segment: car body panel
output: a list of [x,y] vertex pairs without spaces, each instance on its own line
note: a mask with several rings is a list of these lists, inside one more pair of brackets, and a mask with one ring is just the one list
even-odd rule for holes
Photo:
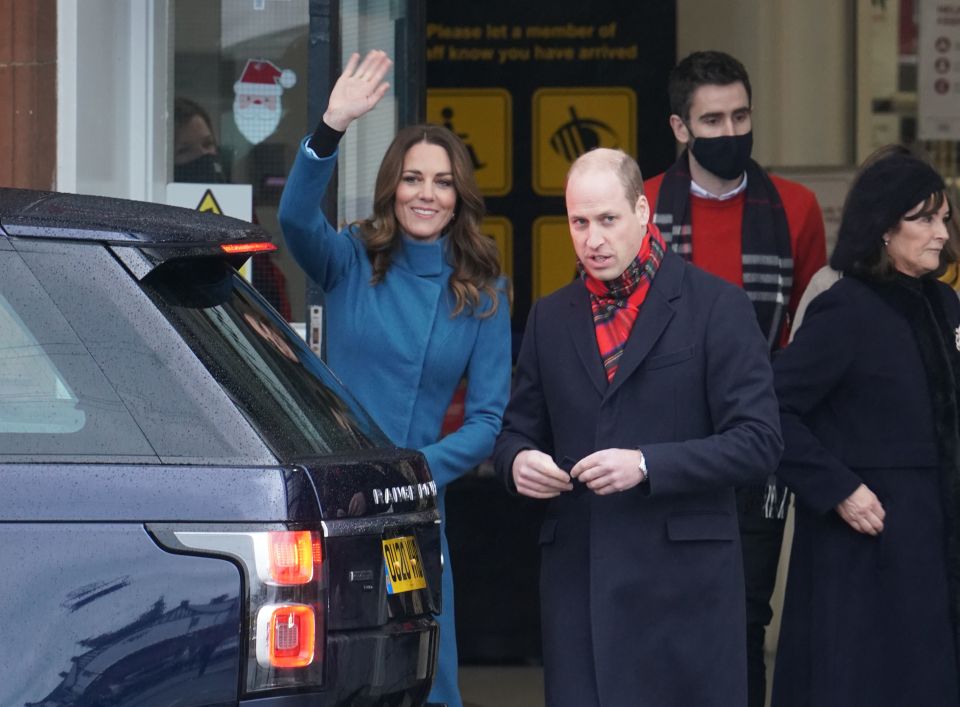
[[129,523],[12,523],[0,522],[0,607],[0,620],[9,633],[0,644],[0,659],[12,668],[0,683],[0,705],[54,707],[89,705],[137,706],[235,704],[238,699],[239,669],[237,638],[241,619],[241,584],[238,569],[230,562],[210,558],[174,556],[159,548],[141,525]]
[[3,464],[0,457],[0,519],[6,522],[179,522],[284,522],[317,523],[322,519],[311,481],[302,469],[261,468],[235,468],[161,465],[145,466],[106,464]]

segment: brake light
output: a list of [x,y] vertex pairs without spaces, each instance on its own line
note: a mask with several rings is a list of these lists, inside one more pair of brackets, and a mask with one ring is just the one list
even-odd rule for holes
[[314,611],[311,607],[300,604],[287,604],[283,605],[268,605],[261,608],[257,618],[257,661],[263,668],[300,668],[308,666],[313,662],[315,650],[316,624]]
[[312,534],[308,531],[274,531],[269,533],[270,578],[276,583],[282,585],[295,585],[309,583],[314,577],[314,546]]
[[155,531],[162,545],[182,551],[234,558],[244,569],[246,606],[244,612],[244,627],[247,639],[245,694],[254,695],[266,690],[311,688],[323,685],[326,638],[327,581],[323,558],[323,538],[321,532],[302,530],[201,530]]
[[277,246],[270,242],[251,242],[249,243],[221,244],[221,249],[228,254],[238,254],[264,252],[271,252],[277,250]]

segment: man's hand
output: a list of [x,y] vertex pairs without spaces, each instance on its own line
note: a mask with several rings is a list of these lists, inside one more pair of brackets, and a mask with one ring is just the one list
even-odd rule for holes
[[570,491],[573,487],[568,474],[557,466],[551,457],[539,451],[530,449],[519,452],[514,459],[512,467],[512,473],[515,484],[519,493],[532,498],[546,499],[555,497],[566,491]]
[[599,495],[605,495],[628,490],[638,484],[644,479],[639,467],[642,457],[640,450],[614,449],[607,449],[593,453],[582,459],[571,470],[571,477],[585,483],[589,489]]
[[849,497],[836,506],[836,511],[850,527],[858,532],[874,536],[878,535],[883,531],[885,514],[885,510],[876,495],[865,485],[861,484]]

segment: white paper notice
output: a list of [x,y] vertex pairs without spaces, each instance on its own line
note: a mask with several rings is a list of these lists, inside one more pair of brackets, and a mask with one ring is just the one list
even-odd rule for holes
[[918,137],[923,140],[960,140],[960,2],[940,0],[919,0],[918,75]]

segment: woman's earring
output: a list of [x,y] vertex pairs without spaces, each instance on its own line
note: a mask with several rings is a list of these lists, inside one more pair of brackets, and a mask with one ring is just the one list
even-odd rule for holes
[[883,244],[884,246],[888,246],[890,241],[888,237],[887,239],[886,237],[881,240],[883,240]]

